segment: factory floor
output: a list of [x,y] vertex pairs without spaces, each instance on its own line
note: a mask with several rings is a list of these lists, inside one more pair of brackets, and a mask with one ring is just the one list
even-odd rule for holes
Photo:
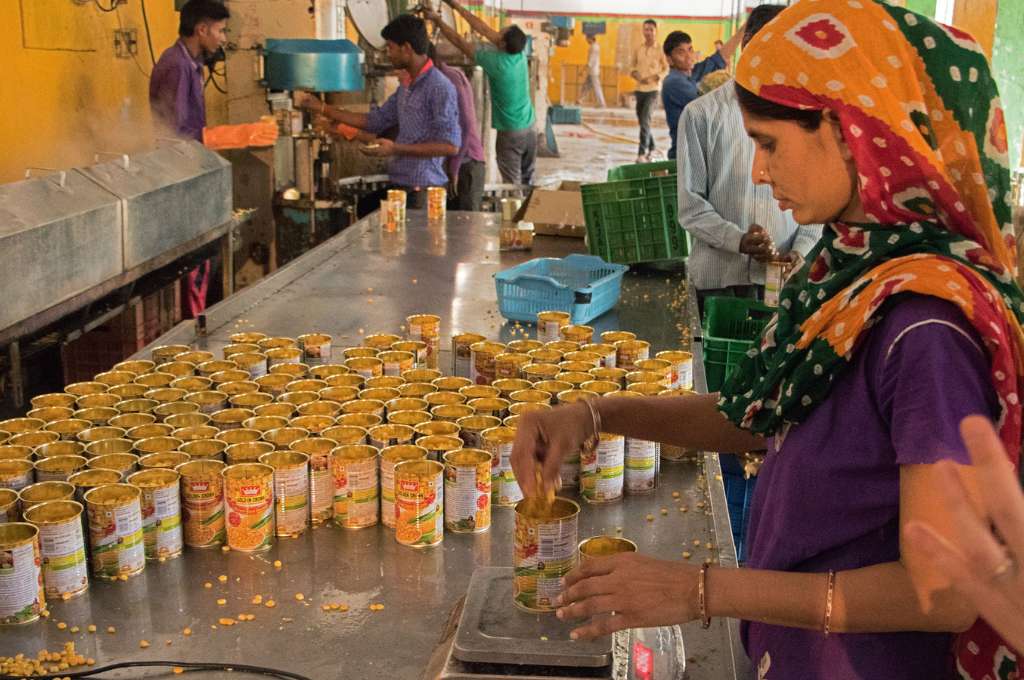
[[[609,168],[635,162],[638,144],[639,128],[634,110],[623,108],[582,108],[582,125],[555,125],[554,129],[560,154],[559,158],[538,158],[534,181],[536,185],[545,186],[565,181],[594,182],[604,182]],[[671,142],[664,111],[657,110],[652,125],[656,142],[657,160],[664,160]]]

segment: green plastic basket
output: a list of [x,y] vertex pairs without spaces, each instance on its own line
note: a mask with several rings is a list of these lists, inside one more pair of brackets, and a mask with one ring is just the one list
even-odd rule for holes
[[677,162],[673,160],[652,163],[623,165],[610,169],[607,174],[607,181],[611,182],[635,179],[640,179],[677,173]]
[[745,356],[776,311],[772,307],[750,299],[730,297],[712,297],[705,300],[705,313],[703,321],[703,356],[708,392],[718,392],[730,374]]
[[678,224],[677,178],[675,174],[644,177],[582,186],[581,193],[590,252],[609,262],[627,264],[676,260],[687,257],[689,250],[689,236]]

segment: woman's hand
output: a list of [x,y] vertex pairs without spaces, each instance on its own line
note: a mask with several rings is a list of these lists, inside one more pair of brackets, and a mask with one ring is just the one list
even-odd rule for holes
[[564,620],[594,618],[585,625],[572,630],[572,639],[592,639],[625,629],[682,624],[698,618],[698,583],[700,568],[689,564],[657,559],[643,555],[631,553],[589,559],[566,576],[566,589],[559,600],[558,618]]
[[[984,618],[1016,648],[1024,648],[1024,579],[1020,567],[1024,554],[1024,498],[1017,475],[1011,465],[1001,442],[989,421],[985,417],[973,416],[961,422],[961,433],[972,459],[980,488],[985,491],[981,495],[982,512],[975,511],[953,464],[942,463],[941,491],[953,517],[953,538],[949,541],[928,524],[918,521],[909,522],[905,529],[905,540],[933,561],[933,567],[945,575],[956,590],[971,600]],[[994,523],[1002,542],[989,528]],[[925,600],[921,605],[927,610],[931,603]]]
[[519,423],[512,454],[512,468],[525,496],[531,496],[542,492],[536,488],[536,468],[540,465],[543,482],[546,488],[560,488],[560,466],[565,457],[579,450],[592,434],[594,424],[588,407],[580,402],[544,411],[532,411],[524,414]]

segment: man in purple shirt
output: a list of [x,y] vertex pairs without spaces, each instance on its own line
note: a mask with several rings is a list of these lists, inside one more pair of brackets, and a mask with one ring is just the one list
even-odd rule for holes
[[[458,155],[462,140],[459,122],[458,102],[455,87],[433,64],[427,54],[430,44],[424,21],[412,15],[401,15],[386,26],[381,33],[386,42],[389,60],[400,71],[401,87],[383,105],[366,114],[349,111],[326,105],[308,93],[296,93],[295,104],[333,120],[378,135],[372,144],[361,148],[367,156],[390,158],[389,173],[391,186],[407,191],[408,208],[419,209],[425,207],[427,187],[447,187],[448,177],[444,168],[445,158]],[[393,141],[380,135],[396,126],[399,132]]]
[[202,133],[206,123],[203,64],[226,43],[225,26],[230,15],[226,7],[215,0],[190,0],[181,10],[178,41],[164,52],[151,73],[149,99],[154,119],[160,133],[202,141]]
[[442,72],[454,86],[457,94],[462,145],[457,155],[448,159],[447,169],[450,181],[448,208],[452,210],[479,211],[484,189],[486,169],[479,124],[476,112],[474,95],[468,78],[461,69],[448,65],[436,55],[433,44],[429,52],[436,68]]

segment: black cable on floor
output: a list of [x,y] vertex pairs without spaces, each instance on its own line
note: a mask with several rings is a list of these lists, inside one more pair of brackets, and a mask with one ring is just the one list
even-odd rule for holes
[[[126,668],[171,668],[178,667],[189,670],[232,671],[238,673],[245,673],[275,678],[282,680],[312,680],[311,678],[287,671],[274,669],[266,667],[241,664],[194,662],[166,661],[128,661],[77,671],[68,670],[40,676],[31,676],[37,680],[57,680],[61,678],[69,678],[73,680],[95,678],[102,674]],[[21,680],[27,676],[21,675],[0,675],[0,680]]]

